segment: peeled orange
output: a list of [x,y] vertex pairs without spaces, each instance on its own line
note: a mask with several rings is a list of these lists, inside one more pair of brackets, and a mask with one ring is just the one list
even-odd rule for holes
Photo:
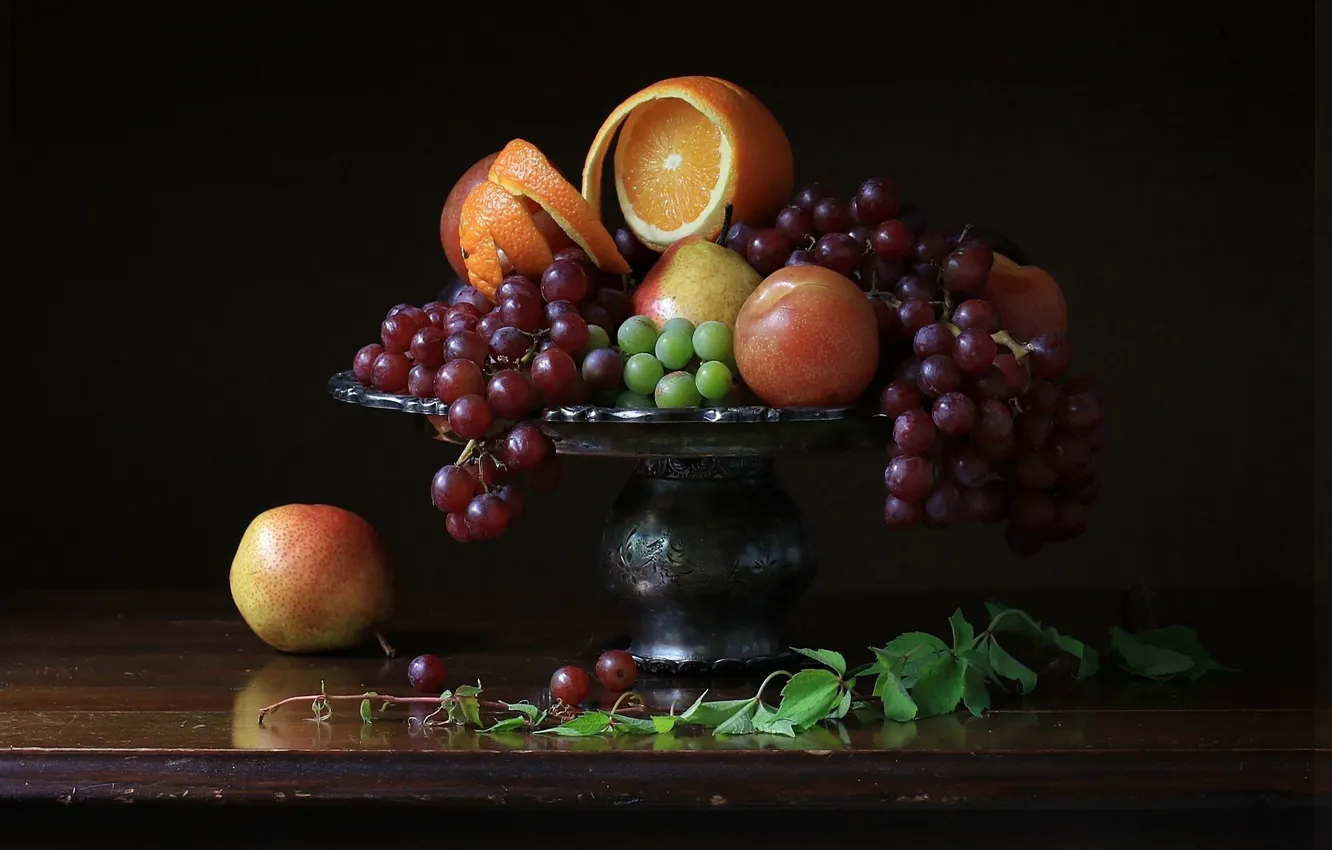
[[476,185],[464,200],[460,217],[459,238],[469,282],[493,300],[495,293],[506,272],[505,259],[513,270],[529,276],[539,276],[552,261],[552,254],[548,243],[528,211],[519,200],[496,183],[486,180]]
[[484,180],[477,184],[464,199],[458,219],[458,239],[469,282],[492,300],[505,275],[511,271],[538,278],[553,259],[553,253],[573,243],[581,247],[598,268],[623,275],[630,268],[617,249],[614,241],[589,204],[534,145],[520,139],[511,142],[495,155]]
[[620,274],[628,273],[631,269],[619,252],[612,237],[592,207],[534,145],[517,138],[503,148],[490,168],[489,179],[517,197],[535,202],[589,257],[598,268]]
[[660,252],[686,235],[714,239],[721,233],[728,204],[734,220],[771,220],[792,194],[795,163],[788,138],[772,113],[752,94],[733,83],[713,77],[691,76],[666,79],[640,91],[621,103],[601,125],[584,164],[582,194],[599,219],[602,200],[602,169],[613,137],[620,130],[613,161],[615,190],[628,228],[647,246]]

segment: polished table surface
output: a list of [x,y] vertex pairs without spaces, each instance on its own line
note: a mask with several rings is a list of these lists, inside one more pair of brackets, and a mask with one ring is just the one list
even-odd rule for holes
[[[33,804],[155,803],[167,808],[222,803],[254,807],[289,807],[309,803],[569,806],[900,810],[1018,808],[1282,807],[1326,800],[1330,713],[1319,708],[1329,689],[1312,656],[1268,658],[1240,628],[1268,629],[1255,623],[1299,622],[1288,610],[1309,601],[1249,594],[1156,605],[1198,629],[1220,661],[1244,669],[1176,685],[1134,680],[1110,669],[1086,682],[1044,676],[1033,694],[999,700],[983,719],[961,714],[908,723],[830,724],[791,739],[765,735],[716,738],[706,732],[608,739],[478,733],[450,728],[419,728],[405,719],[420,706],[392,710],[377,723],[361,723],[355,702],[336,704],[329,722],[312,723],[308,705],[288,706],[258,725],[257,708],[295,694],[365,692],[408,694],[404,670],[413,653],[430,650],[447,659],[451,686],[481,680],[488,698],[542,702],[551,670],[574,660],[589,666],[621,625],[602,608],[573,618],[559,605],[521,607],[515,600],[458,607],[479,612],[469,620],[453,615],[447,633],[410,623],[386,633],[400,651],[391,661],[373,650],[342,656],[297,657],[278,654],[262,645],[239,620],[225,593],[50,593],[15,596],[0,615],[0,800]],[[808,599],[793,622],[793,643],[842,648],[856,664],[854,649],[920,627],[947,634],[946,616],[960,603],[971,610],[989,594],[902,594],[886,598]],[[1006,600],[1069,632],[1094,640],[1126,614],[1120,596],[1107,593],[1006,594]],[[634,689],[656,705],[687,705],[708,685],[714,696],[751,696],[754,681],[704,682],[645,676]],[[1225,608],[1243,602],[1247,625],[1230,627]]]

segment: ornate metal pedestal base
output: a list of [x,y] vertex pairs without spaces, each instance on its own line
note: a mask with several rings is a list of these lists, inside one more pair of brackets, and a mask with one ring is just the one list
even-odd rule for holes
[[808,586],[816,570],[797,507],[776,480],[770,458],[762,457],[643,458],[611,509],[603,530],[601,560],[606,586],[634,612],[637,623],[629,650],[650,673],[703,674],[754,672],[782,661],[787,655],[779,633],[784,612]]

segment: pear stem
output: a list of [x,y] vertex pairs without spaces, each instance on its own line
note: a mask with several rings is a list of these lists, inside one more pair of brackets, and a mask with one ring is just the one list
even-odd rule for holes
[[373,633],[379,645],[387,657],[392,658],[396,656],[396,651],[387,641],[383,634],[376,630]]

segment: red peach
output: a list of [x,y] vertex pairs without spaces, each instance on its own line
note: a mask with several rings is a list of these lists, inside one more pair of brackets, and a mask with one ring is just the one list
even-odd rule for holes
[[867,389],[877,371],[880,346],[875,312],[857,285],[841,274],[817,265],[803,264],[781,268],[765,279],[743,305],[735,322],[734,357],[744,383],[762,400],[772,407],[833,406],[852,403]]

